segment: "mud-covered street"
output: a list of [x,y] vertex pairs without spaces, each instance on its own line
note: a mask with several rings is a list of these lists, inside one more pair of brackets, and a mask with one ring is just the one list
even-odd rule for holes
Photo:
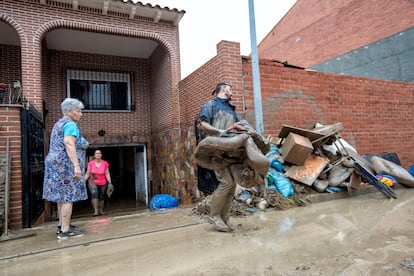
[[221,233],[214,231],[212,226],[199,217],[189,215],[192,208],[179,208],[171,210],[79,221],[76,223],[88,231],[85,236],[58,242],[54,234],[54,225],[45,226],[30,230],[36,232],[35,236],[0,242],[0,270],[2,275],[183,275],[414,275],[414,189],[398,188],[398,200],[389,200],[378,192],[327,201],[284,211],[260,211],[248,217],[232,219],[237,229],[230,233]]

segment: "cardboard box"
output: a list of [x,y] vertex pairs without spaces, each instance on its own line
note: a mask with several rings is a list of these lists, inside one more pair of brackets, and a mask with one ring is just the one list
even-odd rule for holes
[[281,154],[285,161],[297,165],[303,165],[305,161],[310,155],[314,149],[312,144],[308,138],[291,132],[287,136],[280,149]]

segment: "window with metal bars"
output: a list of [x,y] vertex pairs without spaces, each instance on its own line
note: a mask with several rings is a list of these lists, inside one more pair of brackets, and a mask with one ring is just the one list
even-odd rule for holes
[[92,110],[101,111],[105,110],[118,111],[128,111],[133,110],[131,104],[130,81],[130,74],[124,73],[98,72],[93,71],[71,70],[67,70],[67,89],[68,97],[76,98],[83,102],[86,110]]

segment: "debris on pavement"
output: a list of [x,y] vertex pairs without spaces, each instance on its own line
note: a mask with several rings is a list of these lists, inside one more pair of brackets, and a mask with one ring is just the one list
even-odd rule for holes
[[[342,138],[340,133],[343,129],[341,122],[331,125],[316,124],[314,128],[310,130],[284,125],[277,138],[267,138],[270,142],[270,149],[265,156],[271,164],[265,179],[253,183],[238,185],[233,202],[232,216],[245,216],[257,211],[272,208],[280,210],[309,205],[311,203],[307,198],[308,194],[331,193],[342,191],[347,191],[352,195],[352,190],[356,190],[368,185],[372,185],[385,196],[389,198],[398,198],[392,188],[398,183],[410,187],[414,187],[414,177],[400,165],[377,156],[364,157],[359,155],[356,149]],[[206,196],[191,212],[196,215],[208,215],[210,196]]]

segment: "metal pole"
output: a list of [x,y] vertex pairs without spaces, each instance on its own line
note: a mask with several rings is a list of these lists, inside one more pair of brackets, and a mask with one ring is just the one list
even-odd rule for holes
[[[262,101],[261,96],[260,75],[257,46],[256,37],[255,17],[254,6],[254,0],[249,0],[249,14],[251,45],[252,69],[253,78],[254,94],[255,119],[256,125],[256,131],[261,134],[265,133],[264,132],[263,122]],[[268,179],[267,174],[264,178],[265,185],[264,190],[264,196],[267,200]]]
[[249,11],[250,27],[251,47],[252,67],[254,94],[255,120],[256,118],[256,131],[262,134],[264,133],[263,124],[262,101],[261,96],[260,77],[258,57],[256,37],[255,17],[254,12],[254,5],[253,0],[249,0]]

